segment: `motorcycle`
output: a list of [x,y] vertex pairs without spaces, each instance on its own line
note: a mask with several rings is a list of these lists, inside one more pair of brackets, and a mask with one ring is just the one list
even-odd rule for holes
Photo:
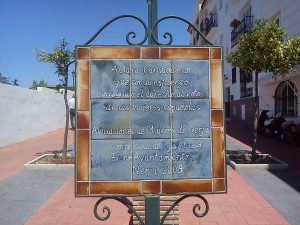
[[273,137],[276,136],[280,137],[283,133],[283,130],[281,126],[286,121],[284,117],[282,117],[281,113],[276,114],[275,117],[268,117],[268,110],[263,110],[258,120],[258,133],[261,134],[265,134]]
[[269,117],[268,114],[269,110],[263,110],[258,120],[258,125],[257,130],[259,134],[265,134],[274,137],[278,137],[283,141],[289,144],[294,145],[299,145],[300,143],[300,135],[297,129],[297,126],[294,121],[286,121],[284,117],[282,117],[281,113],[277,113],[275,117]]
[[299,141],[300,137],[299,133],[297,129],[297,126],[293,120],[285,122],[281,125],[281,127],[283,131],[281,137],[282,140],[289,144],[294,145],[299,145]]

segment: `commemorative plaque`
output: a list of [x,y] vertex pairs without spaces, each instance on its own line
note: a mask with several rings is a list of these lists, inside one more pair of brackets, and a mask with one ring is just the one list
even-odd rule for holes
[[76,50],[77,98],[76,160],[76,196],[134,195],[153,194],[167,195],[172,194],[209,193],[226,193],[226,176],[224,138],[222,67],[222,53],[220,47],[173,47],[77,46]]

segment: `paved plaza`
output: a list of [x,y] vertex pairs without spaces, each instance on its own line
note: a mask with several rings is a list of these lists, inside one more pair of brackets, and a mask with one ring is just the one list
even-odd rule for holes
[[[0,225],[92,225],[107,224],[126,225],[131,224],[131,215],[126,208],[118,202],[109,200],[104,203],[111,209],[111,216],[107,221],[101,222],[94,217],[93,208],[98,198],[74,198],[74,169],[54,170],[34,170],[23,167],[25,163],[45,153],[50,153],[60,149],[63,142],[63,128],[56,131],[11,145],[0,149]],[[228,166],[228,194],[204,195],[209,204],[209,212],[205,217],[198,219],[193,214],[192,209],[195,204],[200,203],[196,198],[188,198],[180,203],[180,224],[185,225],[195,224],[218,225],[243,225],[252,224],[277,225],[289,224],[296,225],[300,224],[300,147],[288,145],[273,138],[260,136],[258,143],[258,151],[268,153],[290,164],[290,169],[285,171],[235,171]],[[250,149],[251,141],[251,130],[242,128],[235,124],[227,123],[226,145],[228,150]],[[70,130],[68,144],[69,152],[74,150],[74,132]]]

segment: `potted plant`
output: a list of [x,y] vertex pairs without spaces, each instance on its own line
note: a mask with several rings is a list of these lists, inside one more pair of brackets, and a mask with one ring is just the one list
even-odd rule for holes
[[239,26],[241,22],[237,19],[235,18],[231,21],[230,26],[234,28],[234,29]]

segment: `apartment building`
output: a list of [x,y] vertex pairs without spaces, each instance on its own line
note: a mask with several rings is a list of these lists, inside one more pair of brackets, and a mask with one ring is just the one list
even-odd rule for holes
[[[285,26],[289,37],[300,36],[300,17],[298,13],[300,10],[300,0],[271,0],[195,0],[195,3],[192,22],[201,32],[208,39],[215,45],[222,46],[224,59],[230,51],[235,51],[238,39],[240,35],[252,29],[255,19],[264,18],[275,18],[278,25]],[[272,116],[280,112],[285,116],[287,120],[293,120],[299,124],[300,122],[300,65],[294,74],[288,74],[283,78],[273,79],[271,73],[260,73],[258,82],[259,106],[260,112],[265,109],[270,110],[269,115]],[[242,123],[248,126],[252,126],[253,122],[254,108],[254,73],[248,73],[239,68],[233,67],[224,60],[223,73],[224,71],[224,89],[226,118],[235,122]],[[190,29],[190,45],[207,45],[206,41],[201,38],[194,30]]]

